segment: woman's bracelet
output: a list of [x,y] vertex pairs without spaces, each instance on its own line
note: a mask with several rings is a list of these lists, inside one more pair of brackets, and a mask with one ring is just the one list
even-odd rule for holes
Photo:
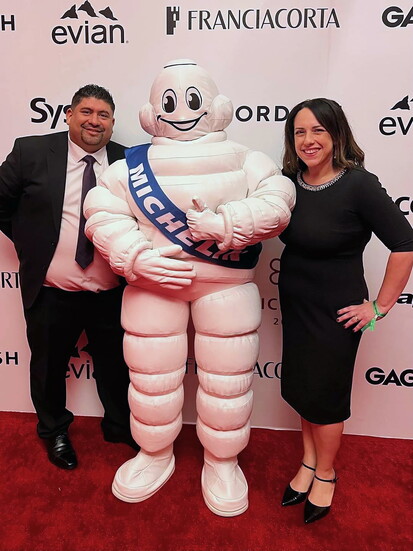
[[378,308],[376,300],[375,299],[372,303],[374,312],[374,316],[370,322],[364,326],[361,330],[363,332],[368,329],[372,331],[374,330],[377,319],[385,317],[388,313],[381,313]]

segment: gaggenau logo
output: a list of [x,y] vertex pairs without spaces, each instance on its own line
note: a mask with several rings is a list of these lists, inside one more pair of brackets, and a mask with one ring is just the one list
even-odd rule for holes
[[406,27],[410,24],[413,24],[413,5],[409,11],[403,9],[397,6],[391,6],[383,11],[382,18],[382,22],[388,27],[394,28],[395,27]]
[[[108,6],[100,10],[96,10],[88,0],[86,0],[77,8],[75,4],[63,13],[60,19],[71,21],[54,27],[51,32],[51,37],[53,42],[58,45],[98,44],[123,44],[126,42],[125,37],[125,29],[120,23],[110,23],[110,21],[117,21],[112,9]],[[98,17],[100,20],[98,24],[93,24]],[[79,15],[81,19],[79,22]]]
[[399,387],[404,386],[409,387],[413,387],[413,369],[407,369],[403,371],[399,374],[393,369],[388,372],[384,371],[382,368],[374,366],[367,370],[365,374],[365,377],[368,383],[372,385],[382,385],[386,386],[390,384],[394,384]]
[[192,31],[224,31],[231,30],[294,29],[300,28],[313,29],[339,28],[340,26],[337,9],[328,7],[318,7],[266,9],[255,8],[232,10],[234,9],[202,10],[195,9],[187,10],[182,9],[178,6],[168,6],[166,10],[166,35],[174,35],[179,22],[184,25],[185,30]]

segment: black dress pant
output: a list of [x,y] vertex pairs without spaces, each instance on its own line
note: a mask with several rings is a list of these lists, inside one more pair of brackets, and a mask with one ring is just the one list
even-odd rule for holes
[[123,358],[123,330],[120,324],[121,301],[123,289],[119,287],[111,290],[95,293],[87,291],[71,292],[49,287],[43,287],[33,306],[25,311],[28,341],[31,351],[30,374],[31,397],[38,416],[38,433],[41,438],[53,437],[67,430],[73,419],[73,414],[66,407],[66,376],[69,359],[83,330],[85,330],[88,341],[88,350],[93,360],[94,373],[99,397],[104,409],[102,424],[103,433],[110,438],[130,436],[129,413],[127,394],[129,379],[128,369]]

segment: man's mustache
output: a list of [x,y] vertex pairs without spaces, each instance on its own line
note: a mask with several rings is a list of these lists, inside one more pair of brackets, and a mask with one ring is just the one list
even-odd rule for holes
[[103,127],[98,125],[99,126],[96,126],[82,125],[82,128],[86,130],[90,130],[102,132],[104,131]]

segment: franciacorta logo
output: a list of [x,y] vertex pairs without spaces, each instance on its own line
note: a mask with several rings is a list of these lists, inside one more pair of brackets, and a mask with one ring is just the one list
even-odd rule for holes
[[340,28],[340,24],[336,8],[324,7],[285,8],[271,9],[252,8],[244,9],[221,9],[215,10],[199,9],[184,10],[177,6],[167,6],[166,11],[166,35],[174,35],[179,21],[186,31],[240,31],[251,30],[308,29]]

